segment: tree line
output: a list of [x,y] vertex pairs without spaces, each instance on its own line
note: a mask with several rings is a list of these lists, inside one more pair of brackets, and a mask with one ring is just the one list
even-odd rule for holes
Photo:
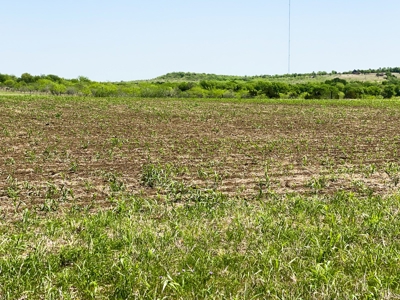
[[400,67],[384,67],[386,68],[370,69],[358,69],[344,72],[340,73],[336,71],[327,72],[323,71],[307,73],[296,73],[277,75],[264,75],[246,76],[224,75],[220,75],[204,73],[182,72],[172,72],[158,77],[154,80],[161,81],[196,81],[207,80],[228,81],[232,80],[247,81],[252,81],[258,79],[268,79],[272,80],[281,79],[289,79],[308,78],[312,78],[318,76],[328,75],[347,74],[357,73],[358,74],[368,74],[375,73],[379,74],[396,73],[400,73]]
[[[381,98],[389,98],[400,95],[400,80],[391,72],[400,71],[400,68],[385,68],[371,71],[385,71],[385,80],[381,82],[348,81],[338,78],[322,81],[310,81],[302,83],[290,83],[283,81],[272,80],[268,75],[247,77],[189,73],[178,72],[172,73],[159,77],[154,80],[133,82],[96,82],[82,76],[75,79],[67,79],[54,75],[43,75],[37,76],[25,73],[19,77],[12,75],[0,74],[0,89],[29,93],[49,93],[55,95],[67,94],[72,95],[102,97],[124,96],[135,97],[169,97],[202,98],[293,98],[316,99],[332,99]],[[182,80],[173,80],[172,78],[180,77]],[[186,80],[189,76],[194,80]],[[286,76],[295,76],[291,74]]]

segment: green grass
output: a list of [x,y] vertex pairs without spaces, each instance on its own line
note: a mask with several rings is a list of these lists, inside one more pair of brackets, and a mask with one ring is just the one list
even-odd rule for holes
[[400,276],[398,271],[400,256],[400,225],[399,212],[400,196],[356,198],[352,193],[338,193],[330,197],[306,197],[298,195],[275,196],[271,194],[261,201],[248,201],[226,198],[217,193],[183,202],[151,200],[125,194],[116,196],[114,209],[91,214],[72,210],[61,218],[49,214],[45,219],[25,210],[14,225],[2,226],[0,250],[0,299],[206,299],[258,299],[262,298],[283,299],[313,298],[318,299],[369,299],[398,297],[400,292]]
[[[127,97],[118,97],[100,98],[73,96],[36,95],[26,95],[9,92],[11,93],[1,94],[0,102],[7,102],[11,105],[20,104],[21,102],[40,101],[47,99],[49,99],[52,103],[55,99],[57,103],[71,103],[75,102],[81,105],[86,102],[89,105],[94,102],[102,106],[108,106],[116,104],[126,104],[145,101],[150,103],[155,101],[162,102],[168,102],[177,101],[180,103],[191,103],[196,106],[200,103],[215,103],[258,104],[276,104],[309,106],[335,106],[354,107],[399,108],[400,106],[400,98],[384,99],[261,99],[253,98],[249,99],[229,98],[220,98],[216,99],[210,98],[168,98],[150,99]],[[52,107],[44,107],[47,109]]]

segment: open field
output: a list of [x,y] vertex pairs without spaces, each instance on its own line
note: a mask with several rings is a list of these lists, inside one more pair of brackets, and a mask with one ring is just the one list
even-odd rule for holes
[[[269,79],[270,81],[287,82],[293,84],[297,83],[320,82],[324,82],[327,80],[332,80],[336,78],[343,79],[349,82],[355,82],[353,81],[364,82],[383,82],[386,80],[386,76],[377,76],[376,77],[377,73],[370,73],[366,74],[333,74],[325,75],[309,76],[301,75],[297,77],[276,77],[278,78],[270,77]],[[399,73],[392,74],[397,77],[400,77]]]
[[400,100],[270,100],[238,101],[109,98],[105,99],[66,97],[0,95],[0,235],[0,298],[9,299],[163,299],[213,298],[217,299],[302,298],[324,299],[341,298],[400,299],[400,222],[399,218],[400,206]]

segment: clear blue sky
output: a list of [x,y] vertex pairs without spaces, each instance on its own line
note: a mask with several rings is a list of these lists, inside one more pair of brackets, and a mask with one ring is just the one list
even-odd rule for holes
[[[0,73],[19,75],[25,72],[35,75],[54,74],[67,78],[75,78],[80,75],[86,76],[93,80],[108,81],[147,79],[175,71],[240,75],[283,74],[288,70],[288,0],[192,0],[112,0],[71,0],[67,1],[51,0],[3,1],[0,8]],[[345,71],[356,69],[400,66],[400,0],[292,0],[292,42],[291,71],[298,73],[317,71]]]

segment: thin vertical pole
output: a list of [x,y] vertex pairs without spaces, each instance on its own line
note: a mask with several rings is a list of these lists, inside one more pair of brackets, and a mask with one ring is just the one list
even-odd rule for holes
[[290,72],[291,55],[291,0],[289,0],[289,33],[288,52],[288,74],[290,74],[291,70]]

